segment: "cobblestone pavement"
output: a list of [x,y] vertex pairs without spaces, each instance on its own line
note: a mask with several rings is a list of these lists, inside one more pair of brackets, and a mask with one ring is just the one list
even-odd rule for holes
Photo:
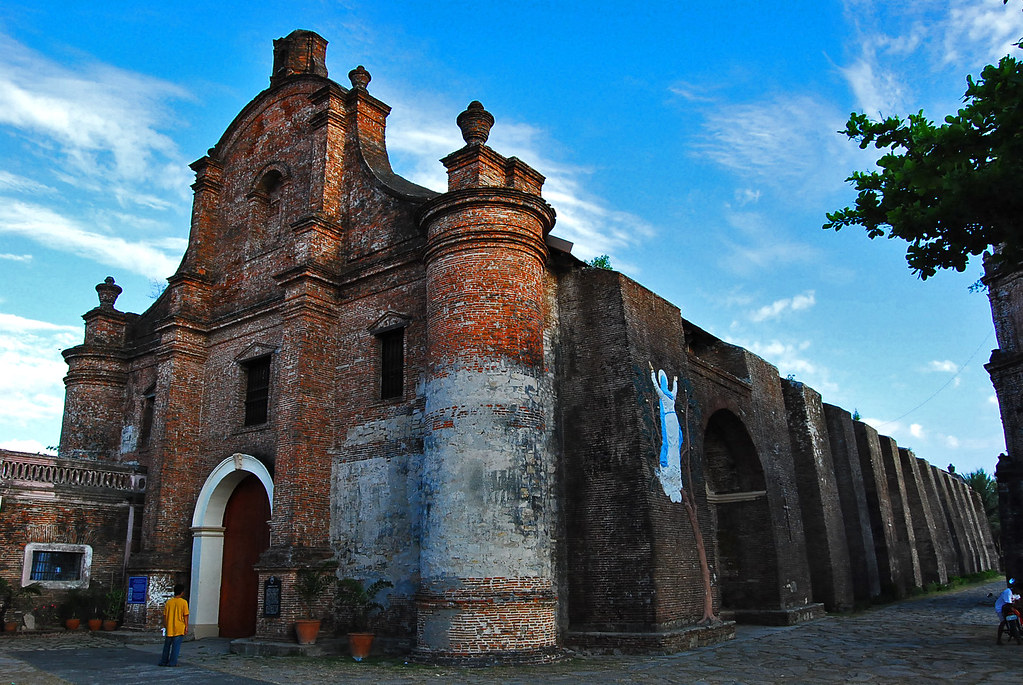
[[87,633],[0,636],[0,685],[50,685],[60,683],[147,683],[157,678],[164,683],[222,683],[229,685],[276,683],[291,685],[323,682],[391,685],[421,683],[792,683],[851,682],[906,683],[920,680],[965,683],[1019,683],[1023,672],[1023,646],[995,644],[997,622],[988,593],[998,593],[1004,586],[995,582],[905,601],[854,615],[834,616],[792,627],[770,628],[740,626],[735,641],[670,656],[624,657],[577,657],[552,665],[466,669],[405,664],[401,659],[377,659],[358,664],[346,658],[252,657],[227,654],[227,640],[217,639],[184,643],[179,669],[157,668],[159,644],[121,645]]

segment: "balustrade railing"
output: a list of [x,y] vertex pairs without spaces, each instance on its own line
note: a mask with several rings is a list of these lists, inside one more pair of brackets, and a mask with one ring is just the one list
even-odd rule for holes
[[91,487],[133,492],[143,492],[146,487],[146,475],[137,472],[106,469],[84,465],[78,465],[54,458],[38,457],[25,457],[4,455],[0,457],[0,483],[14,482]]

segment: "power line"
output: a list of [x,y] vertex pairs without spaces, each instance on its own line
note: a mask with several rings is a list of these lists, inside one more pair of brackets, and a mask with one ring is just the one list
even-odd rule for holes
[[897,418],[887,421],[875,427],[877,429],[897,422],[916,411],[929,402],[959,377],[963,371],[984,346],[988,341],[993,333],[990,329],[988,333],[979,345],[965,362],[961,365],[957,371],[949,380],[923,401]]

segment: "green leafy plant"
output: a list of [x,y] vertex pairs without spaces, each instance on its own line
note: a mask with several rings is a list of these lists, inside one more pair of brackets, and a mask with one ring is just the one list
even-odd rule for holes
[[105,606],[103,613],[103,617],[108,620],[120,621],[122,617],[126,595],[125,589],[118,587],[111,587],[104,595]]
[[370,626],[371,616],[383,610],[383,605],[375,600],[376,595],[385,588],[393,587],[392,582],[382,579],[378,580],[366,586],[363,581],[352,578],[344,578],[338,582],[335,599],[337,608],[343,623],[347,623],[350,632],[367,632]]
[[41,594],[41,588],[37,582],[26,586],[21,586],[17,583],[13,583],[4,578],[0,577],[0,625],[6,622],[8,612],[18,606],[23,600],[29,596],[37,596]]
[[602,254],[590,260],[587,264],[592,267],[608,270],[613,270],[610,256],[606,254]]
[[310,569],[304,569],[298,572],[294,588],[300,602],[305,609],[307,618],[314,618],[316,604],[320,597],[325,593],[336,583],[336,579],[329,571],[328,567]]
[[58,609],[58,615],[63,620],[72,619],[76,618],[81,619],[87,610],[87,604],[85,593],[80,588],[73,588],[66,591],[64,597],[64,601],[59,604]]
[[855,172],[847,179],[859,193],[853,206],[828,214],[824,228],[837,230],[850,225],[862,226],[870,237],[898,238],[909,242],[906,258],[911,269],[924,280],[940,269],[965,270],[969,259],[997,247],[993,259],[1011,268],[1023,265],[1023,232],[1019,228],[1019,217],[1023,211],[1023,193],[1019,193],[1019,180],[1023,175],[1023,140],[1018,133],[1023,127],[1023,62],[1006,55],[995,65],[986,65],[977,81],[968,75],[963,107],[936,126],[921,112],[903,118],[892,116],[876,122],[864,114],[852,113],[843,134],[861,146],[887,151],[877,162],[878,171]]

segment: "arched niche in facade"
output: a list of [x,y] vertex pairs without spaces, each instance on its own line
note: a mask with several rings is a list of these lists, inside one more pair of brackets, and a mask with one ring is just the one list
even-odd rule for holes
[[741,419],[729,410],[719,410],[710,417],[704,435],[704,451],[709,503],[715,508],[717,565],[721,594],[722,608],[728,610],[750,610],[775,608],[778,602],[777,555],[764,471],[754,443]]

